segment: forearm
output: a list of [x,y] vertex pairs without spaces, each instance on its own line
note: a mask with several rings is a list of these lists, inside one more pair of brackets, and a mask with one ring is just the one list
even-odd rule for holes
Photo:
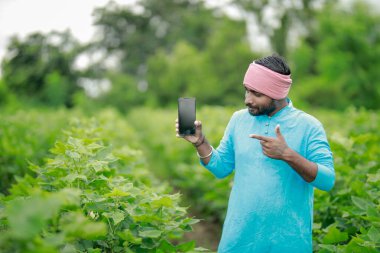
[[308,160],[299,154],[295,151],[289,148],[287,148],[284,153],[283,155],[283,159],[282,160],[286,162],[307,182],[311,182],[316,178],[318,170],[318,165]]
[[199,156],[203,157],[208,156],[208,157],[204,158],[201,158],[202,162],[206,165],[208,164],[211,158],[211,155],[209,156],[208,155],[212,152],[212,148],[211,146],[205,137],[203,138],[205,139],[198,144],[197,142],[194,146],[195,146],[199,155]]

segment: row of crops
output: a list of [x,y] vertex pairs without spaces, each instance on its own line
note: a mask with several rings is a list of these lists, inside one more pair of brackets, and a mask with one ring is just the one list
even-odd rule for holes
[[[380,252],[380,157],[380,136],[378,132],[380,124],[380,116],[375,112],[369,112],[362,110],[356,110],[351,108],[343,113],[328,111],[315,111],[311,113],[321,120],[326,129],[335,160],[336,182],[334,189],[330,192],[315,191],[314,212],[313,242],[314,252]],[[194,209],[210,222],[215,221],[219,223],[221,228],[227,205],[227,201],[233,176],[220,181],[200,166],[193,147],[184,141],[177,139],[174,135],[174,120],[177,114],[174,110],[170,112],[166,110],[154,111],[143,109],[132,112],[128,118],[133,126],[137,129],[141,129],[139,136],[151,163],[155,165],[155,171],[168,180],[182,191]],[[199,113],[197,117],[202,123],[205,134],[212,145],[216,148],[222,136],[226,125],[234,109],[218,108],[214,107],[210,108],[204,107]],[[137,119],[141,117],[147,119],[142,122]]]
[[[80,111],[52,111],[30,110],[5,113],[0,124],[0,174],[2,195],[0,199],[0,252],[188,252],[205,251],[210,246],[186,239],[188,233],[200,218],[221,228],[224,217],[233,176],[220,180],[200,166],[193,146],[175,136],[174,122],[177,115],[176,110],[155,110],[142,108],[133,110],[125,117],[112,110],[104,110],[91,117]],[[379,116],[374,112],[350,109],[345,112],[317,111],[311,112],[324,123],[335,158],[336,185],[330,193],[315,190],[313,239],[314,252],[380,252],[380,177]],[[227,123],[235,108],[203,107],[198,112],[198,119],[202,120],[204,132],[212,145],[217,148]]]
[[180,195],[171,193],[168,186],[159,182],[148,168],[142,152],[133,148],[133,137],[135,133],[120,116],[111,111],[104,111],[98,117],[89,119],[77,112],[43,112],[32,111],[11,114],[4,118],[1,135],[2,145],[1,176],[8,185],[2,185],[4,194],[0,199],[0,252],[199,252],[207,250],[196,246],[195,241],[183,241],[183,234],[191,230],[191,226],[198,221],[187,216],[187,209],[180,205]]

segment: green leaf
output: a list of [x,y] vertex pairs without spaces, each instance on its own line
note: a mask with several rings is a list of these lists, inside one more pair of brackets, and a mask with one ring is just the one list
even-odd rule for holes
[[88,145],[87,144],[87,148],[93,151],[94,151],[104,148],[104,146],[97,143],[92,143]]
[[73,151],[67,150],[66,150],[65,154],[69,157],[75,160],[79,160],[80,158],[81,157],[79,153]]
[[370,182],[376,183],[380,181],[380,174],[379,172],[375,174],[367,174],[367,181]]
[[66,148],[65,144],[59,141],[57,141],[52,149],[50,149],[50,152],[57,155],[61,154],[65,154],[64,153],[66,149]]
[[96,249],[92,248],[87,248],[86,251],[87,249],[88,253],[100,253],[103,251],[101,249],[97,248]]
[[341,242],[348,240],[348,233],[339,231],[336,227],[336,225],[330,225],[332,226],[328,227],[328,231],[324,238],[323,239],[323,243],[326,244],[333,244]]
[[93,168],[97,173],[102,171],[106,171],[108,166],[108,162],[104,161],[101,161],[97,160],[95,161],[91,161],[93,162],[89,163],[89,166]]
[[87,177],[85,175],[81,174],[71,173],[73,174],[70,174],[63,178],[63,180],[68,182],[71,183],[75,181],[77,179],[78,179],[82,180],[86,182],[87,181]]
[[336,246],[334,245],[329,245],[319,244],[319,247],[328,251],[329,252],[333,252],[335,253],[336,251]]
[[183,222],[185,224],[192,225],[197,223],[201,220],[197,219],[196,219],[188,217],[184,219]]
[[152,238],[157,238],[161,236],[162,232],[163,231],[157,230],[148,230],[144,231],[139,231],[139,236],[143,237]]
[[114,225],[116,225],[120,223],[120,222],[124,220],[125,216],[125,212],[124,212],[120,210],[115,210],[117,211],[111,212],[108,213],[108,217],[113,219],[114,223]]
[[135,244],[141,244],[142,242],[142,238],[135,237],[132,232],[128,229],[126,229],[120,232],[118,232],[118,235],[124,240],[130,243]]
[[55,215],[58,211],[61,204],[59,199],[53,198],[37,196],[34,196],[27,199],[16,199],[9,202],[5,210],[7,215],[12,234],[17,238],[24,239],[33,238],[37,234],[47,225],[47,221]]
[[374,206],[372,202],[370,202],[367,200],[359,197],[353,196],[351,196],[352,201],[356,207],[357,207],[362,210],[366,210],[370,207],[373,207]]
[[65,244],[65,245],[61,251],[59,252],[62,253],[76,253],[77,251],[74,245],[70,244]]
[[380,235],[379,230],[378,230],[373,226],[371,226],[370,229],[369,229],[367,234],[371,241],[378,243],[380,243]]
[[56,193],[53,194],[53,197],[59,198],[63,206],[78,206],[79,208],[81,197],[81,190],[74,188],[65,188],[60,191]]
[[102,189],[102,188],[107,186],[108,184],[109,179],[103,175],[101,175],[89,182],[89,186],[94,187],[96,189]]
[[194,249],[196,245],[195,242],[196,241],[192,241],[188,242],[181,244],[176,247],[177,249],[178,250],[184,252],[186,252]]
[[101,236],[107,235],[107,228],[105,223],[99,222],[94,222],[90,220],[81,213],[79,212],[69,212],[64,215],[61,220],[62,222],[62,228],[63,232],[70,236],[74,238],[92,239],[96,239]]
[[104,195],[106,197],[123,197],[128,196],[131,194],[128,192],[126,192],[116,188],[115,187],[112,191],[112,192],[109,193]]
[[369,207],[367,210],[367,212],[368,220],[373,221],[380,222],[380,214],[378,210],[374,207]]
[[167,207],[171,207],[173,206],[173,202],[171,198],[167,196],[163,197],[162,197],[158,199],[152,201],[152,205],[155,207],[159,207],[163,206]]
[[160,245],[159,248],[162,252],[169,253],[176,252],[176,247],[166,240],[163,240]]
[[317,229],[315,230],[321,229],[322,224],[320,223],[313,223],[313,229]]
[[162,219],[160,217],[153,215],[149,213],[148,214],[138,215],[132,215],[133,220],[136,222],[143,222],[150,223],[154,221],[161,221]]

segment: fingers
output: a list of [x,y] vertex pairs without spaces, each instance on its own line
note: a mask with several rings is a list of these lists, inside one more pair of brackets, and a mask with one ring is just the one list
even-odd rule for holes
[[257,135],[253,134],[248,135],[250,136],[248,137],[253,138],[260,140],[262,140],[262,136]]
[[271,153],[266,149],[263,148],[262,151],[264,155],[268,157],[272,157]]
[[275,130],[276,134],[278,138],[282,138],[283,137],[280,130],[280,125],[276,125]]
[[[201,136],[202,134],[202,122],[197,120],[195,121],[194,122],[194,123],[196,131],[195,136]],[[178,117],[175,121],[175,125],[176,137],[183,138],[185,137],[181,135],[179,133],[179,124]]]
[[271,139],[270,137],[266,137],[254,134],[250,134],[249,137],[252,138],[262,141],[270,141]]
[[179,138],[183,138],[179,133],[179,127],[178,118],[174,121],[177,123],[175,123],[176,137]]
[[196,136],[201,136],[202,134],[202,122],[197,120],[197,121],[194,122],[196,132],[195,133]]
[[[274,138],[262,136],[254,134],[250,134],[249,137],[252,138],[262,141],[266,142],[268,141],[272,141],[273,139]],[[276,125],[275,130],[275,131],[277,138],[281,139],[285,139],[284,138],[280,130],[280,125]]]
[[176,130],[176,137],[178,138],[182,138],[184,137],[180,135],[179,132],[178,127]]

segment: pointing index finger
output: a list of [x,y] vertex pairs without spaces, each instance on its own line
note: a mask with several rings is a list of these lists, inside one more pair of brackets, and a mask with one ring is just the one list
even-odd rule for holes
[[252,138],[257,139],[263,141],[269,141],[270,139],[269,137],[265,137],[260,135],[252,134],[250,134],[249,137]]

